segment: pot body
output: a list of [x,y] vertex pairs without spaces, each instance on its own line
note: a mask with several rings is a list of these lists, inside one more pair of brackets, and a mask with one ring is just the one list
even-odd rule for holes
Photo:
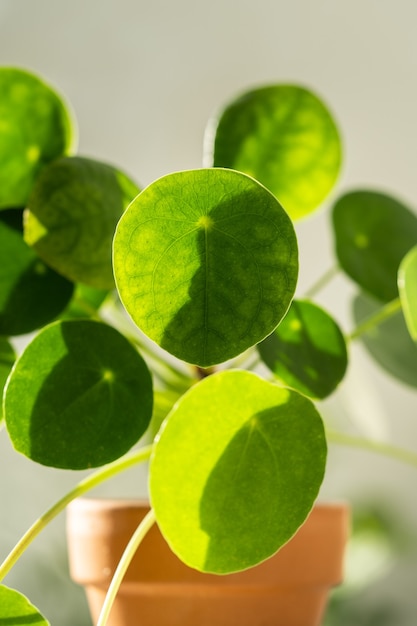
[[[330,588],[341,582],[343,573],[343,556],[348,535],[349,519],[348,508],[343,504],[319,505],[315,506],[308,519],[293,538],[274,556],[252,569],[226,576],[202,574],[184,565],[171,551],[155,524],[145,538],[128,569],[109,618],[108,626],[320,626]],[[134,501],[79,499],[68,505],[67,525],[71,578],[85,587],[93,622],[96,623],[109,585],[118,562],[132,534],[149,509],[148,504]]]

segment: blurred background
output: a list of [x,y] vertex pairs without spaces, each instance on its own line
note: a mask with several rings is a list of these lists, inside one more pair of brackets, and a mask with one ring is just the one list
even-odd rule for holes
[[[172,171],[201,166],[203,134],[207,120],[220,107],[246,89],[275,82],[293,82],[309,87],[322,97],[337,118],[344,139],[345,157],[343,172],[335,196],[348,189],[369,188],[390,193],[417,211],[416,145],[417,77],[417,4],[411,0],[352,0],[348,3],[323,0],[192,1],[134,0],[0,0],[0,65],[20,66],[41,74],[71,101],[78,122],[80,154],[118,165],[143,186]],[[353,504],[355,533],[349,551],[346,583],[334,594],[325,626],[414,626],[417,622],[417,533],[416,468],[380,455],[340,445],[331,445],[328,471],[322,498],[349,500]],[[358,345],[352,347],[353,366],[338,392],[321,407],[332,425],[346,431],[417,451],[417,391],[388,377]],[[63,515],[39,537],[5,581],[27,593],[55,626],[86,626],[90,624],[83,593],[68,579]],[[35,466],[12,451],[5,430],[0,432],[0,557],[4,557],[17,539],[42,512],[84,475]],[[329,214],[332,196],[320,211],[297,225],[301,258],[300,295],[334,264]],[[320,302],[333,312],[346,332],[351,329],[350,302],[354,287],[339,275],[320,294]],[[142,467],[110,483],[99,492],[127,496],[146,495],[146,472]]]

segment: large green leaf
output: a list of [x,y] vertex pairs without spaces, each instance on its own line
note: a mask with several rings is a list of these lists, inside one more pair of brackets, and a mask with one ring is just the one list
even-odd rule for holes
[[20,593],[6,586],[0,585],[0,626],[49,626],[49,623],[34,606],[30,603],[28,599]]
[[57,157],[72,152],[75,142],[75,134],[74,121],[66,103],[55,91],[40,78],[22,69],[3,67],[0,71],[0,208],[22,207],[26,205],[34,180],[44,165]]
[[0,335],[13,336],[25,334],[37,329],[53,320],[65,309],[73,294],[73,284],[46,265],[28,245],[24,242],[22,232],[22,211],[17,209],[0,211]]
[[342,269],[363,289],[376,298],[386,302],[398,297],[397,274],[400,263],[405,255],[417,242],[417,216],[402,203],[390,196],[377,192],[367,190],[348,192],[335,203],[333,210],[333,223],[337,256]]
[[406,254],[399,267],[398,280],[399,292],[404,315],[408,329],[413,340],[417,342],[417,245]]
[[331,190],[338,176],[341,164],[341,140],[333,117],[323,102],[311,91],[296,85],[277,84],[249,91],[227,105],[223,111],[209,122],[205,139],[205,161],[207,165],[229,167],[252,175],[274,193],[292,218],[297,219],[308,214],[318,207]]
[[[417,387],[417,345],[413,342],[407,329],[402,311],[399,311],[381,324],[376,325],[365,334],[361,335],[360,339],[371,355],[383,369],[396,378],[410,386]],[[378,312],[381,308],[381,304],[364,294],[358,294],[353,303],[353,312],[356,323],[360,324]]]
[[109,165],[81,157],[62,157],[44,169],[37,181],[29,200],[28,210],[25,214],[24,230],[26,242],[35,249],[41,258],[58,272],[75,282],[81,282],[97,288],[112,288],[114,284],[111,261],[113,236],[117,222],[127,206],[139,191],[138,187],[123,173]]
[[136,443],[148,427],[152,413],[152,381],[144,361],[131,344],[112,327],[97,322],[76,320],[72,321],[55,322],[42,330],[28,346],[16,362],[8,382],[4,398],[4,414],[10,437],[15,448],[33,460],[45,465],[70,469],[81,469],[103,465],[121,456]]
[[230,359],[261,340],[274,329],[287,310],[295,289],[298,269],[297,243],[292,223],[274,196],[255,180],[241,173],[221,168],[178,172],[161,178],[145,189],[129,207],[119,222],[114,241],[114,267],[116,282],[122,302],[137,325],[152,339],[177,357],[204,367]]
[[294,388],[310,397],[323,399],[332,393],[344,376],[347,366],[347,352],[345,339],[338,325],[330,315],[311,301],[293,301],[286,316],[273,333],[258,345],[258,350],[264,362],[274,373],[281,380],[287,385]]
[[230,370],[209,376],[189,390],[178,402],[166,419],[155,445],[150,466],[150,495],[158,525],[173,551],[188,565],[206,572],[227,573],[248,568],[269,557],[287,542],[306,518],[316,498],[324,473],[326,454],[326,445],[322,421],[312,402],[296,392],[270,383],[250,372]]
[[[4,386],[5,384],[11,369],[15,361],[16,355],[14,349],[7,339],[3,337],[0,337],[0,392],[2,396]],[[2,420],[3,416],[2,404],[0,407],[0,421]]]

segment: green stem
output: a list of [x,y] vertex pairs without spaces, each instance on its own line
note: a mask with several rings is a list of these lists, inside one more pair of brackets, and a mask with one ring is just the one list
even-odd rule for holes
[[331,430],[326,430],[326,435],[329,442],[344,445],[352,446],[358,448],[385,455],[386,456],[403,462],[417,468],[417,454],[411,451],[384,443],[370,440],[357,436],[350,435]]
[[36,537],[47,525],[51,521],[73,500],[110,478],[136,464],[146,461],[150,457],[153,445],[149,445],[122,458],[100,469],[89,476],[82,481],[49,509],[39,518],[32,525],[15,546],[0,567],[0,581],[4,578],[31,543]]
[[349,340],[355,340],[363,334],[371,330],[391,317],[401,309],[401,302],[399,297],[389,302],[358,325],[351,333],[348,337]]
[[149,530],[155,522],[155,515],[152,508],[139,525],[132,536],[119,562],[106,595],[97,624],[97,626],[105,626],[118,591],[124,576],[129,565],[136,552],[138,547]]
[[340,266],[336,264],[336,265],[332,267],[323,274],[307,291],[304,296],[307,299],[311,299],[315,297],[318,292],[322,289],[338,274],[340,270]]

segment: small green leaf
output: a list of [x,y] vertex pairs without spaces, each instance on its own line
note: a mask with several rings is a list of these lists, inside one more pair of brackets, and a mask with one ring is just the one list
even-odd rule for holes
[[67,308],[60,317],[63,319],[73,319],[89,317],[94,317],[110,292],[108,289],[100,289],[88,286],[81,283],[78,283],[75,287],[73,297]]
[[397,274],[400,263],[404,256],[417,242],[417,218],[411,210],[394,198],[377,192],[369,191],[354,191],[342,196],[333,206],[333,223],[337,258],[342,268],[360,287],[379,300],[388,302],[398,296]]
[[158,180],[144,190],[129,207],[119,222],[114,241],[114,270],[120,297],[129,314],[143,332],[169,352],[186,361],[205,367],[228,360],[261,340],[273,330],[286,312],[294,292],[298,273],[297,243],[292,223],[274,196],[255,180],[241,173],[224,169],[202,169],[171,174]]
[[[397,313],[360,337],[361,341],[371,355],[383,369],[396,378],[410,386],[417,388],[417,345],[412,340],[406,326],[401,308]],[[358,294],[353,303],[353,310],[355,322],[359,324],[374,314],[381,308],[381,304],[365,294]]]
[[209,376],[189,390],[177,403],[165,421],[155,445],[150,466],[150,495],[158,525],[171,548],[186,564],[201,571],[223,574],[248,568],[268,558],[289,540],[306,518],[313,505],[323,478],[326,458],[326,445],[322,421],[312,402],[294,391],[272,384],[249,372],[236,370],[228,370]]
[[33,184],[39,172],[47,163],[60,156],[71,152],[76,142],[75,124],[68,106],[58,94],[40,78],[22,69],[2,67],[0,71],[0,208],[22,207],[26,205]]
[[73,284],[47,266],[23,240],[22,231],[22,211],[17,209],[0,211],[0,335],[9,336],[16,336],[31,332],[52,321],[65,309],[73,294]]
[[250,91],[228,104],[223,111],[209,122],[205,139],[205,164],[231,168],[247,173],[261,182],[274,193],[292,218],[297,219],[310,213],[318,207],[333,187],[340,171],[342,150],[340,137],[335,121],[324,103],[312,92],[299,86],[279,84],[260,88]]
[[146,365],[133,346],[114,328],[98,322],[77,320],[56,322],[43,329],[27,347],[15,364],[8,382],[4,398],[4,414],[10,437],[15,448],[33,460],[45,465],[68,469],[82,469],[102,465],[120,457],[134,445],[147,429],[152,413],[152,381]]
[[399,268],[398,280],[399,292],[405,320],[410,334],[413,340],[417,342],[417,244],[406,255],[402,261]]
[[30,603],[28,599],[20,593],[6,586],[0,585],[0,626],[49,626],[49,623],[34,606]]
[[29,200],[28,210],[25,214],[24,230],[26,242],[35,249],[41,258],[58,272],[74,282],[80,282],[98,288],[113,288],[114,284],[111,260],[112,250],[112,240],[117,222],[127,206],[139,191],[138,187],[124,174],[111,166],[103,163],[80,157],[60,158],[43,170],[37,181]]
[[[14,349],[7,339],[3,337],[0,337],[0,386],[1,394],[3,393],[3,389],[11,369],[15,361],[16,355]],[[0,406],[0,422],[3,417],[3,413],[2,406]]]
[[332,393],[344,376],[347,366],[347,352],[345,339],[338,325],[330,315],[318,306],[308,301],[293,301],[287,315],[271,335],[258,345],[258,350],[265,364],[272,370],[275,375],[287,385],[310,397],[323,399]]

